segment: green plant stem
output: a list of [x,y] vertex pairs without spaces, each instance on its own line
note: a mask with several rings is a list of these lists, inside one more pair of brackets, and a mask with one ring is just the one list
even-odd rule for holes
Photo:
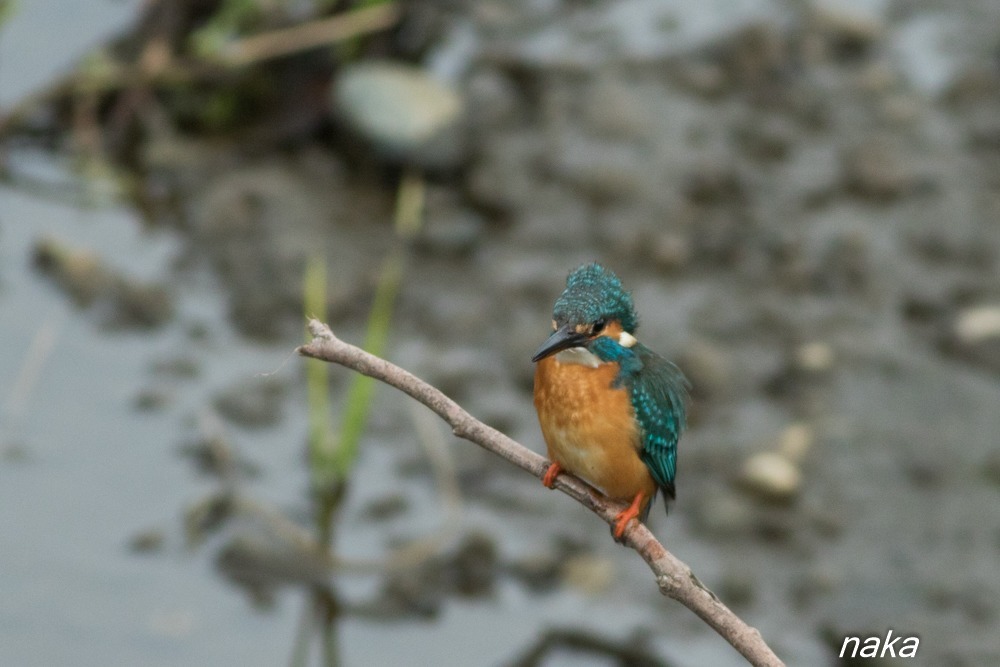
[[[320,543],[328,546],[333,543],[336,515],[343,502],[374,399],[375,381],[358,373],[351,379],[342,416],[339,437],[334,435],[329,414],[329,390],[328,365],[313,359],[307,367],[307,400],[309,420],[309,462],[316,513],[316,530]],[[419,172],[409,171],[404,174],[400,182],[394,218],[395,238],[381,266],[363,345],[371,354],[383,355],[388,343],[394,307],[405,271],[407,242],[419,229],[423,215],[424,185]],[[309,600],[298,630],[291,660],[292,667],[304,667],[308,659],[313,613],[324,619],[320,626],[322,659],[326,667],[336,667],[340,661],[337,631],[337,620],[340,610],[335,591],[315,588],[310,591]],[[304,282],[304,304],[306,313],[318,318],[325,318],[326,302],[326,268],[322,257],[309,257]]]
[[[376,355],[382,356],[387,346],[395,302],[400,290],[406,262],[406,241],[418,231],[421,223],[424,197],[424,182],[418,172],[406,172],[400,182],[395,215],[396,237],[388,254],[381,266],[371,311],[369,315],[363,348]],[[336,442],[324,440],[321,453],[317,458],[313,477],[321,489],[346,481],[357,457],[361,439],[364,433],[374,397],[375,383],[369,378],[358,375],[352,379],[345,403],[339,437]],[[318,397],[316,406],[310,405],[311,412],[320,409]]]
[[[323,481],[329,481],[330,475],[323,474],[332,466],[337,454],[337,445],[334,435],[329,410],[329,371],[320,364],[316,365],[310,364],[307,368],[307,397],[309,428],[308,443],[309,458],[314,487],[321,487]],[[324,259],[316,254],[308,258],[304,283],[304,306],[307,313],[326,312],[326,269]]]
[[[382,265],[363,346],[375,354],[385,350],[390,328],[392,314],[403,271],[403,251],[397,242]],[[349,471],[357,455],[360,441],[366,426],[375,389],[375,382],[365,376],[355,376],[347,396],[336,463],[337,473],[343,477]]]

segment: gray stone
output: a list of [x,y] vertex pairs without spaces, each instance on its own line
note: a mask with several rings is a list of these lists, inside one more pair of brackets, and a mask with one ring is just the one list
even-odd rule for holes
[[986,305],[967,308],[959,312],[955,320],[953,332],[957,343],[961,345],[975,345],[988,340],[1000,339],[1000,306],[992,305]]
[[454,89],[432,78],[420,68],[390,62],[368,62],[348,66],[341,72],[333,89],[334,105],[340,117],[350,129],[371,143],[390,159],[431,167],[447,167],[456,165],[462,158],[460,128],[464,111],[464,100]]
[[913,169],[910,156],[905,155],[896,143],[884,137],[876,137],[860,144],[847,151],[843,157],[843,175],[846,186],[854,193],[867,199],[884,202],[888,202],[912,191],[919,185],[920,177]]
[[984,304],[964,308],[958,311],[945,334],[944,345],[945,350],[961,358],[995,371],[1000,371],[1000,306],[993,304]]
[[240,380],[216,395],[213,404],[223,417],[235,423],[248,427],[261,427],[273,425],[279,421],[282,415],[285,385],[273,378],[254,378]]
[[740,477],[740,483],[745,490],[763,500],[775,502],[789,502],[799,493],[802,483],[802,475],[797,466],[784,455],[774,452],[760,452],[747,459],[743,466]]
[[832,347],[827,343],[820,341],[814,341],[800,345],[794,350],[793,359],[796,369],[805,373],[820,374],[828,372],[832,369],[835,360],[835,356]]
[[813,428],[805,422],[797,422],[788,425],[781,434],[778,440],[778,448],[781,454],[791,462],[799,465],[811,449],[815,439],[815,434]]
[[867,55],[884,36],[886,31],[885,25],[876,15],[843,7],[843,3],[829,0],[818,2],[813,6],[809,20],[810,31],[822,40],[824,55],[837,60],[845,60],[856,59]]

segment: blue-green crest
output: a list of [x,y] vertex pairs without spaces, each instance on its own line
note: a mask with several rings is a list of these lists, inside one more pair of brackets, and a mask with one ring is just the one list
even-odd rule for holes
[[631,334],[635,332],[638,324],[631,295],[624,289],[618,276],[613,272],[596,263],[582,265],[573,271],[567,278],[567,286],[554,305],[553,316],[559,326],[569,323],[592,323],[602,319],[619,321],[625,331]]

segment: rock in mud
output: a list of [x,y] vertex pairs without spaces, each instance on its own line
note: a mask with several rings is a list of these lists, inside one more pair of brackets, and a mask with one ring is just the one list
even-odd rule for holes
[[468,536],[461,544],[451,560],[449,569],[451,578],[451,584],[457,594],[467,597],[485,597],[493,594],[498,574],[499,556],[495,540],[485,533],[475,533]]
[[136,410],[153,412],[162,410],[169,406],[174,400],[174,396],[172,391],[166,387],[162,386],[152,386],[141,389],[136,395],[133,400],[133,405]]
[[793,361],[795,368],[804,373],[820,375],[827,373],[833,368],[834,360],[834,352],[830,345],[821,341],[813,341],[799,346],[793,353]]
[[820,292],[831,294],[846,294],[857,295],[865,293],[872,283],[871,247],[867,234],[859,230],[844,233],[829,240],[813,276],[813,287]]
[[802,482],[802,475],[798,467],[784,455],[776,452],[760,452],[747,459],[743,466],[739,479],[741,487],[754,496],[767,502],[786,503],[794,500],[801,490]]
[[174,311],[174,303],[171,293],[162,285],[154,283],[141,283],[124,279],[115,281],[113,289],[110,293],[109,307],[104,317],[104,324],[111,328],[153,328],[163,325],[172,318]]
[[786,427],[781,434],[778,441],[778,450],[786,459],[795,464],[800,464],[811,449],[815,438],[814,431],[809,424],[802,422],[797,422]]
[[139,532],[133,535],[129,542],[129,549],[134,553],[148,554],[158,552],[162,550],[166,541],[166,534],[162,529],[156,528],[151,528]]
[[842,162],[844,182],[849,191],[865,199],[885,203],[892,202],[915,189],[921,179],[911,166],[911,158],[903,153],[894,142],[885,137],[874,137],[846,151]]
[[279,381],[273,378],[253,378],[241,380],[216,396],[213,403],[216,408],[224,417],[237,424],[250,427],[261,427],[273,425],[279,421],[283,412],[283,399],[286,387]]
[[102,324],[110,328],[155,328],[167,322],[173,316],[174,306],[172,295],[163,285],[138,281],[111,268],[94,252],[84,249],[72,247],[58,239],[44,238],[35,243],[33,262],[36,268],[49,277],[80,307],[100,306]]
[[234,479],[238,477],[256,477],[260,472],[257,466],[251,462],[244,459],[223,433],[205,434],[179,448],[181,455],[189,459],[199,473],[216,477],[220,479]]
[[876,16],[843,8],[840,3],[835,2],[815,3],[808,19],[805,38],[819,40],[823,55],[837,61],[853,61],[867,56],[873,48],[885,36],[885,26]]
[[372,500],[362,509],[361,514],[366,521],[377,522],[381,522],[391,520],[400,517],[408,511],[410,504],[405,495],[397,493],[392,493]]
[[953,332],[957,343],[961,345],[972,346],[991,340],[1000,340],[1000,306],[994,305],[986,305],[967,308],[958,313],[954,323]]
[[388,158],[429,167],[445,168],[457,166],[463,156],[461,130],[465,102],[454,89],[432,78],[423,69],[398,63],[382,62],[364,62],[344,67],[333,89],[333,100],[340,117],[350,129],[372,144]]
[[944,336],[943,348],[948,352],[975,364],[981,365],[1000,373],[1000,305],[988,304],[967,307],[960,310],[955,316]]
[[588,554],[580,554],[565,560],[560,571],[565,584],[583,593],[590,595],[598,595],[607,591],[614,579],[614,564],[608,559]]
[[245,531],[232,536],[216,554],[215,565],[220,574],[246,591],[257,604],[269,605],[275,590],[283,585],[322,585],[329,581],[331,566],[324,553],[318,549],[306,549],[303,545],[287,540],[282,540],[266,533]]
[[757,117],[751,117],[745,122],[738,124],[733,131],[735,142],[740,151],[749,158],[762,163],[778,162],[786,158],[791,152],[796,139],[795,128],[787,117],[773,114],[761,115]]
[[96,253],[83,249],[73,248],[59,240],[46,236],[35,243],[33,261],[35,268],[52,278],[59,287],[79,306],[89,306],[102,294],[110,289],[114,281],[110,270]]

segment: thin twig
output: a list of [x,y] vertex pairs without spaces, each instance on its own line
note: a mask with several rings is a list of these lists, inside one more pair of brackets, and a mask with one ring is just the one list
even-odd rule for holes
[[402,13],[398,3],[389,2],[286,28],[241,39],[228,45],[223,52],[223,59],[228,65],[241,66],[342,41],[365,34],[386,29],[395,25]]
[[237,40],[226,46],[219,62],[203,60],[181,60],[163,52],[159,45],[145,51],[137,64],[111,62],[100,76],[91,76],[76,70],[41,90],[22,99],[9,110],[0,110],[0,139],[15,131],[25,119],[41,107],[69,97],[86,93],[97,95],[143,86],[174,86],[194,82],[227,80],[235,69],[256,64],[269,59],[347,40],[393,27],[402,15],[402,9],[397,2],[389,2],[369,8],[360,9],[284,29],[265,33]]
[[[539,478],[543,477],[549,463],[545,459],[502,433],[480,422],[437,389],[395,365],[336,338],[328,326],[316,320],[311,320],[308,327],[314,339],[297,350],[300,355],[339,364],[397,388],[430,408],[451,426],[455,435],[479,445]],[[739,618],[699,581],[689,567],[666,550],[643,524],[631,521],[623,535],[624,543],[639,553],[653,572],[661,593],[678,601],[690,609],[725,639],[752,664],[759,667],[776,667],[785,665],[764,642],[759,632]],[[555,486],[611,524],[623,506],[603,497],[577,478],[564,474],[556,479]]]

